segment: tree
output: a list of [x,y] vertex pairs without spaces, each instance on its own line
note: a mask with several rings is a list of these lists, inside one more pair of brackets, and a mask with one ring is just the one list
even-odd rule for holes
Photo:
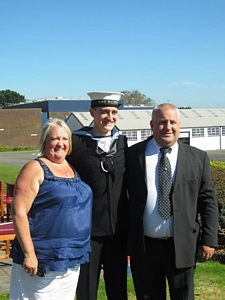
[[0,93],[0,106],[7,106],[11,104],[17,104],[15,103],[25,102],[25,96],[21,95],[18,93],[14,91],[12,91],[8,89],[4,90],[1,90]]
[[149,97],[148,98],[145,94],[141,94],[138,90],[127,91],[125,90],[120,92],[124,94],[124,95],[122,98],[124,102],[125,105],[131,105],[135,106],[140,105],[151,106],[155,106],[156,104],[154,100]]

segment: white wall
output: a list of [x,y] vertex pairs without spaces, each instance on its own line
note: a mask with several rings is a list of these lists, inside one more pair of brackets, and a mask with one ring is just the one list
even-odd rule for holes
[[[186,129],[181,129],[180,136],[181,137],[190,137],[190,145],[194,147],[198,148],[202,150],[218,150],[225,149],[225,136],[222,136],[222,130],[221,128],[220,136],[216,136],[210,137],[207,136],[207,128],[204,129],[204,137],[192,137],[192,132],[191,128],[184,128]],[[131,140],[128,140],[128,146],[131,146],[139,142],[141,142],[141,130],[137,131],[137,140],[135,141]]]

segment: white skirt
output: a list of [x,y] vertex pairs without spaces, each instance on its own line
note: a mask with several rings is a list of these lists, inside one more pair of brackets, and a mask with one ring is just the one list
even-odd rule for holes
[[35,276],[31,276],[25,272],[22,266],[18,264],[12,263],[11,279],[10,286],[10,293],[9,300],[24,300],[22,299],[30,300],[54,300],[60,300],[64,299],[69,300],[74,300],[78,279],[80,270],[80,266],[78,265],[74,268],[70,268],[65,272],[51,271],[47,271],[44,277]]

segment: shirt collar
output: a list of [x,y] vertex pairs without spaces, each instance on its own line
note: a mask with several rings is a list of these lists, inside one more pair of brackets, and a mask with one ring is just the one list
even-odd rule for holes
[[[158,145],[154,138],[152,140],[152,145],[154,149],[155,153],[159,153],[160,152],[160,148],[162,148],[162,147]],[[168,148],[171,148],[171,150],[167,153],[176,152],[178,151],[178,146],[179,148],[178,142],[177,142],[172,146]]]

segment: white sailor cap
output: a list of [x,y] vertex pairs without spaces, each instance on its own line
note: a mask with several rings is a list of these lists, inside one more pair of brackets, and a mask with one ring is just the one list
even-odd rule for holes
[[91,107],[104,106],[117,107],[121,104],[119,104],[120,97],[125,94],[118,92],[90,92],[88,93],[87,93],[91,99]]

